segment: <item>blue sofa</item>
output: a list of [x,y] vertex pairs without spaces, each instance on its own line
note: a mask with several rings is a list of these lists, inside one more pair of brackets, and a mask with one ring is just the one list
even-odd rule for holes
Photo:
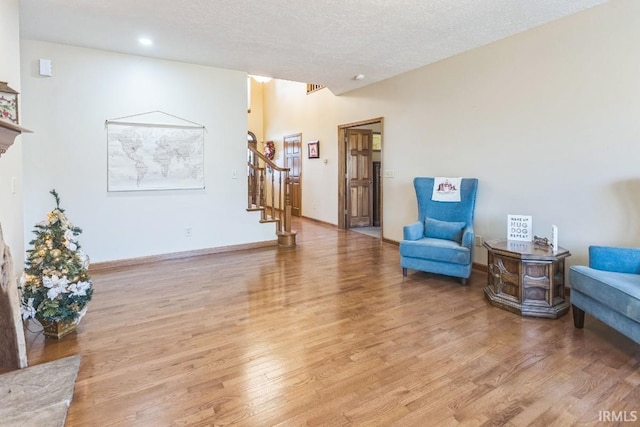
[[607,247],[602,246],[590,246],[589,251],[589,266],[570,266],[569,278],[571,290],[570,296],[572,307],[574,326],[581,329],[584,325],[584,313],[588,313],[640,344],[640,249],[636,248]]

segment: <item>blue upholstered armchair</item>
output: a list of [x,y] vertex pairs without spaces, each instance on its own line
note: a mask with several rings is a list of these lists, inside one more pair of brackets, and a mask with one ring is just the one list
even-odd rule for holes
[[584,323],[585,311],[640,344],[640,248],[632,248],[597,246],[589,246],[589,266],[574,265],[570,267],[569,275],[571,288],[570,298],[572,307],[575,328],[583,329]]
[[403,228],[403,239],[400,244],[401,266],[403,270],[403,275],[407,276],[407,269],[411,269],[457,277],[461,278],[464,286],[471,273],[473,258],[472,253],[474,241],[473,223],[478,180],[474,178],[463,178],[460,185],[460,201],[440,201],[432,200],[433,190],[435,179],[431,177],[415,177],[414,183],[418,204],[418,221]]

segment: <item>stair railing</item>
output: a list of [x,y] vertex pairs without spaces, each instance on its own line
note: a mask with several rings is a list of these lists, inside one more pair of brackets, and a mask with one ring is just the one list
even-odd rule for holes
[[289,168],[280,167],[258,150],[254,144],[248,143],[248,150],[247,174],[248,180],[248,203],[247,210],[252,211],[261,210],[261,222],[275,222],[276,230],[279,246],[296,246],[295,232],[291,230],[291,214]]

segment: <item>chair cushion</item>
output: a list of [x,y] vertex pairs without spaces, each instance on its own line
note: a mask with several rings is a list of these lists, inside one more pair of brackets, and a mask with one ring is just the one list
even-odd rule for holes
[[467,223],[463,222],[454,222],[442,221],[427,217],[425,217],[425,237],[432,238],[450,240],[460,242],[462,237],[462,232]]
[[570,269],[570,277],[571,289],[581,292],[600,302],[621,314],[640,323],[640,275],[628,273],[611,272],[598,270],[584,266],[572,266]]
[[400,244],[400,252],[401,256],[444,262],[466,265],[471,262],[471,251],[467,248],[462,246],[454,241],[434,238],[422,238],[422,239],[410,241],[404,239]]

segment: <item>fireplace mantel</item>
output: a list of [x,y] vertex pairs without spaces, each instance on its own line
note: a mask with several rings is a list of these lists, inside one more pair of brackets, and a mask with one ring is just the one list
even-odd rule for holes
[[20,126],[2,119],[0,119],[0,156],[7,151],[9,147],[13,144],[16,137],[22,133],[30,133],[33,132]]

